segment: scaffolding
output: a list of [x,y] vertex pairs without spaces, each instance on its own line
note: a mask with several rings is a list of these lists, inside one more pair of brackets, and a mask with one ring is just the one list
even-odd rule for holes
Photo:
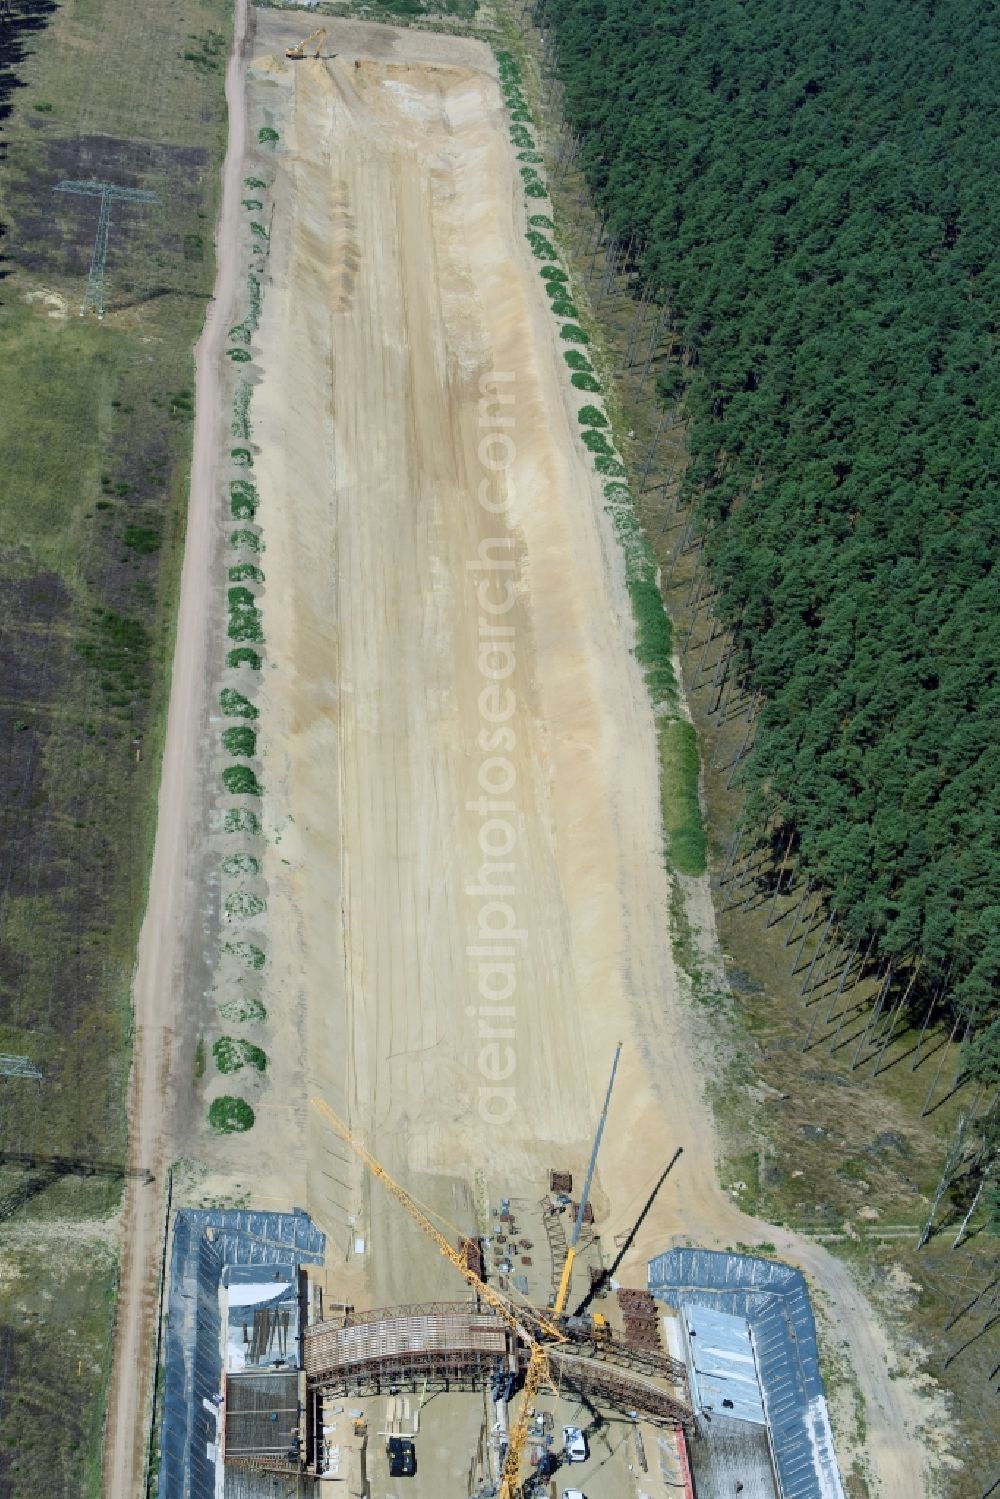
[[634,1370],[627,1370],[568,1352],[561,1348],[550,1349],[550,1361],[562,1392],[567,1389],[593,1401],[599,1401],[619,1410],[634,1412],[641,1418],[657,1424],[690,1428],[693,1423],[693,1413],[685,1404],[652,1379]]
[[310,1389],[357,1396],[374,1395],[419,1384],[442,1390],[480,1388],[512,1360],[511,1335],[497,1316],[474,1309],[467,1303],[437,1303],[427,1306],[409,1306],[352,1315],[343,1321],[317,1323],[305,1330],[303,1356]]

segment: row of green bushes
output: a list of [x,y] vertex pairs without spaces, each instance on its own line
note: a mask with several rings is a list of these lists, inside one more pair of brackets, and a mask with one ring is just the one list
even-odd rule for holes
[[[266,578],[260,565],[245,555],[259,556],[264,548],[259,532],[250,528],[255,521],[260,497],[252,475],[253,465],[251,409],[252,385],[240,378],[235,390],[231,431],[238,444],[230,449],[230,465],[244,473],[228,482],[231,518],[243,523],[229,534],[229,545],[236,559],[227,564],[228,639],[238,643],[226,652],[226,665],[229,670],[259,672],[262,666],[263,622],[252,586],[262,587]],[[228,795],[260,799],[264,790],[251,762],[257,755],[259,710],[241,690],[226,685],[220,693],[219,704],[223,716],[237,721],[222,728],[221,741],[224,751],[239,761],[222,769],[222,785]],[[212,1042],[212,1053],[218,1072],[229,1076],[247,1068],[262,1074],[268,1065],[265,1050],[245,1038],[223,1034]],[[261,314],[261,282],[252,272],[247,277],[249,308],[243,320],[230,329],[229,358],[246,363]],[[212,1101],[208,1113],[210,1127],[223,1134],[245,1132],[255,1123],[254,1110],[247,1100],[229,1094]],[[220,1019],[234,1025],[261,1024],[266,1018],[266,1008],[259,999],[240,989],[217,1007]],[[265,899],[245,887],[237,887],[223,900],[223,913],[229,923],[253,921],[265,911]],[[247,939],[225,940],[220,951],[250,972],[262,971],[267,959],[263,948]],[[225,809],[224,831],[249,837],[260,837],[261,825],[258,813],[245,805]],[[255,855],[245,851],[227,855],[221,863],[225,879],[244,880],[260,877],[261,863]],[[249,230],[258,242],[266,246],[267,234],[261,221],[251,221]],[[251,214],[263,211],[264,198],[246,197],[242,204]],[[260,178],[246,177],[243,185],[251,192],[265,193],[266,185]],[[277,133],[267,128],[258,133],[261,143],[275,143]]]
[[[672,662],[672,628],[658,586],[656,558],[639,521],[625,466],[611,441],[609,417],[594,404],[583,405],[577,413],[584,442],[604,483],[605,506],[624,554],[626,582],[636,628],[635,652],[656,712],[664,831],[675,868],[683,874],[702,875],[706,866],[706,842],[699,801],[699,764],[696,735],[692,725],[681,715],[678,685]],[[530,215],[526,237],[533,254],[541,263],[540,272],[555,317],[573,319],[580,316],[569,292],[569,275],[559,263],[555,223],[548,215]],[[510,136],[521,160],[534,159],[536,143],[526,127],[532,115],[521,90],[518,63],[508,52],[496,54],[502,90],[511,114]],[[573,387],[592,396],[601,394],[602,386],[584,349],[589,343],[588,333],[575,321],[561,324],[560,338],[571,347],[563,351]],[[523,166],[520,170],[526,196],[537,197],[546,191],[533,167]]]

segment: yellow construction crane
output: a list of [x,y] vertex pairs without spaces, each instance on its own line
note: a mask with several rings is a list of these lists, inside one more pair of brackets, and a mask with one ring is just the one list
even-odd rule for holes
[[530,1349],[519,1414],[510,1431],[498,1488],[498,1499],[518,1499],[520,1468],[529,1433],[534,1398],[545,1384],[555,1391],[557,1387],[552,1374],[545,1342],[567,1343],[567,1335],[558,1324],[566,1310],[573,1264],[621,1051],[619,1042],[589,1164],[586,1180],[551,1316],[532,1308],[521,1308],[481,1279],[461,1252],[453,1246],[402,1187],[321,1098],[313,1097],[311,1102],[372,1175],[383,1185],[470,1285],[506,1325]]
[[286,49],[285,55],[287,59],[298,60],[303,59],[308,55],[305,49],[315,43],[315,50],[312,54],[313,58],[318,58],[322,44],[328,34],[325,28],[319,28],[306,38],[293,46]]

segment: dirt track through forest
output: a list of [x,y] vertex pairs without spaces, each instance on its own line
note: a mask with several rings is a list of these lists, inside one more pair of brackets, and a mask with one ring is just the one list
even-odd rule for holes
[[[447,1270],[399,1219],[398,1208],[365,1183],[304,1100],[321,1093],[420,1197],[467,1224],[478,1172],[493,1192],[543,1181],[549,1164],[582,1170],[615,1041],[626,1044],[595,1200],[606,1244],[630,1228],[677,1143],[685,1155],[642,1225],[622,1274],[640,1284],[646,1258],[679,1238],[716,1246],[767,1237],[826,1288],[840,1317],[867,1403],[869,1453],[887,1499],[911,1499],[928,1488],[914,1430],[924,1412],[904,1381],[890,1379],[888,1346],[844,1266],[822,1250],[745,1218],[717,1185],[715,1136],[698,1055],[705,1038],[677,979],[670,947],[653,718],[634,658],[623,568],[574,419],[581,398],[569,385],[525,229],[521,193],[490,53],[472,41],[329,20],[331,59],[287,65],[283,47],[309,19],[259,11],[249,85],[253,126],[266,116],[278,130],[269,280],[260,332],[254,426],[267,584],[262,601],[268,661],[260,695],[267,833],[269,1070],[256,1130],[225,1147],[273,1206],[307,1206],[331,1237],[331,1256],[354,1297],[386,1304],[448,1294]],[[203,662],[208,583],[192,556],[209,488],[223,323],[210,320],[200,351],[196,466],[157,852],[138,980],[133,1158],[164,1162],[160,1094],[162,961],[175,937],[169,884],[183,853],[184,819],[170,820],[192,782],[191,674]],[[150,1315],[140,1273],[161,1233],[154,1202],[128,1196],[118,1370],[140,1370]],[[135,1430],[142,1402],[115,1374],[106,1491],[124,1499],[141,1454],[117,1461],[117,1433]],[[227,162],[220,303],[237,237],[226,214],[242,167],[237,151]],[[243,136],[242,97],[231,91],[233,130]]]

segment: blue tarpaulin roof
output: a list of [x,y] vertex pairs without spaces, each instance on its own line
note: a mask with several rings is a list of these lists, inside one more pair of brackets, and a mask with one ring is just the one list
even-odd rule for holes
[[[323,1262],[325,1238],[304,1211],[284,1214],[215,1209],[199,1210],[184,1209],[176,1213],[170,1267],[158,1499],[215,1499],[216,1402],[222,1388],[221,1326],[219,1289],[225,1266],[277,1267]],[[240,1279],[243,1272],[235,1269],[229,1278]]]
[[844,1499],[820,1372],[814,1320],[804,1276],[793,1267],[772,1260],[717,1251],[683,1248],[671,1250],[648,1262],[648,1282],[651,1293],[673,1307],[700,1306],[745,1318],[749,1323],[782,1499]]
[[698,1409],[728,1414],[735,1418],[763,1425],[765,1417],[748,1324],[745,1318],[684,1301],[681,1306],[692,1371],[692,1399]]

